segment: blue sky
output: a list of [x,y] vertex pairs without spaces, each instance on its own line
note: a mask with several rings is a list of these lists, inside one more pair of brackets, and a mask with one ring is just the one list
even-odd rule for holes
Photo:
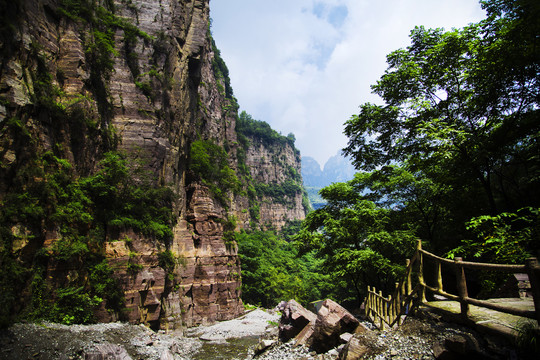
[[409,45],[409,33],[415,26],[459,28],[482,19],[485,14],[476,0],[237,0],[211,0],[212,33],[229,69],[232,86],[241,108],[257,119],[265,121],[282,134],[294,133],[302,156],[312,156],[322,165],[346,145],[347,139],[343,134],[343,124],[366,102],[380,102],[371,92],[370,85],[374,84],[386,70],[386,54]]

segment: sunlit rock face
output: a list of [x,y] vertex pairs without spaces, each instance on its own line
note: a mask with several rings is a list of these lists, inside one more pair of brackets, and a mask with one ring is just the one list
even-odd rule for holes
[[[209,28],[209,0],[166,1],[162,0],[98,1],[80,0],[81,4],[91,4],[92,20],[66,6],[74,1],[46,0],[21,0],[13,3],[14,15],[8,31],[3,34],[0,73],[0,116],[2,136],[0,140],[0,201],[10,191],[13,175],[17,169],[28,164],[31,153],[51,151],[71,163],[77,176],[87,176],[96,172],[99,160],[104,152],[114,149],[125,152],[132,163],[141,163],[155,184],[172,188],[173,237],[165,242],[129,229],[105,234],[106,239],[96,251],[105,256],[124,294],[125,308],[121,313],[107,311],[104,303],[96,312],[97,320],[105,322],[123,319],[135,323],[144,323],[156,328],[178,328],[234,318],[243,312],[241,297],[241,269],[235,242],[224,239],[224,224],[234,216],[237,230],[251,226],[281,228],[289,220],[303,219],[305,215],[301,192],[279,202],[269,197],[259,198],[259,218],[254,222],[248,209],[251,203],[244,191],[228,194],[228,204],[223,205],[189,168],[190,145],[195,139],[210,140],[228,150],[230,167],[238,173],[236,120],[238,106],[223,92],[224,80],[217,76],[213,67],[214,53]],[[291,169],[300,174],[300,160],[296,150],[288,145],[266,146],[251,138],[245,161],[253,181],[280,185],[291,176]],[[14,256],[25,266],[32,268],[35,255],[42,249],[52,248],[60,237],[58,229],[51,220],[37,229],[30,229],[22,222],[11,228],[19,240],[11,245]],[[45,281],[52,289],[87,281],[79,263],[51,260],[46,263]],[[41,104],[36,94],[40,79],[37,74],[45,74],[58,91],[57,101],[72,117],[59,119]],[[100,28],[100,5],[113,13],[122,24]],[[11,118],[21,119],[28,134],[27,138],[13,136],[7,124]],[[167,250],[175,256],[175,268],[164,268],[159,258]],[[29,284],[20,295],[22,300],[14,310],[21,311],[30,298]],[[73,114],[84,113],[85,123],[79,124]],[[97,50],[88,44],[99,44]],[[32,236],[24,236],[25,232],[33,232]]]

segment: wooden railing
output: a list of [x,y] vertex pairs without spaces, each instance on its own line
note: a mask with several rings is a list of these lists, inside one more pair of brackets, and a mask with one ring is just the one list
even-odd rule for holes
[[[458,301],[460,305],[460,314],[463,320],[468,320],[470,316],[469,305],[479,306],[506,313],[538,320],[540,324],[540,266],[536,258],[529,258],[525,265],[511,265],[467,262],[458,257],[452,260],[439,257],[422,249],[421,241],[419,241],[414,255],[411,260],[407,260],[406,274],[403,280],[397,284],[394,293],[386,298],[374,288],[368,287],[368,295],[366,299],[365,310],[368,318],[382,329],[387,325],[391,327],[395,324],[401,325],[402,317],[410,312],[419,303],[426,303],[426,294],[427,290],[451,300]],[[527,273],[530,281],[535,311],[519,309],[469,297],[467,287],[465,269],[496,271],[511,273]],[[451,294],[443,289],[442,266],[450,267],[456,277],[457,294]],[[424,262],[427,260],[434,262],[437,273],[436,286],[431,286],[426,284],[424,277]],[[417,269],[417,282],[413,289],[413,266]]]
[[406,259],[406,274],[400,283],[396,283],[396,288],[393,294],[385,298],[382,294],[382,291],[377,292],[377,290],[368,286],[368,295],[365,304],[365,312],[367,317],[382,330],[387,326],[391,327],[395,324],[401,325],[403,316],[412,312],[414,308],[418,303],[419,297],[423,287],[418,283],[413,286],[413,279],[412,277],[413,269],[418,259],[418,253],[415,253],[412,259]]

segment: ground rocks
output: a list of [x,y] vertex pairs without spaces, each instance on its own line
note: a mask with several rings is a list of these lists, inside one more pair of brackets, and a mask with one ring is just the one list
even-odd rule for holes
[[172,334],[159,334],[143,326],[133,325],[122,323],[115,323],[88,325],[75,325],[69,326],[50,323],[40,324],[16,324],[0,333],[0,360],[22,359],[60,360],[74,360],[78,359],[99,360],[103,359],[112,360],[119,360],[140,359],[145,360],[192,359],[202,345],[197,339],[177,337]]
[[254,350],[255,355],[261,354],[263,352],[269,348],[277,343],[277,341],[275,340],[262,339],[257,345]]
[[[278,341],[277,327],[274,322],[279,316],[275,313],[256,310],[237,319],[186,331],[187,337],[174,333],[154,332],[144,326],[119,323],[68,326],[48,323],[39,324],[17,324],[0,332],[0,360],[24,359],[57,360],[101,359],[116,360],[236,360],[245,359],[268,360],[333,360],[340,359],[399,360],[414,359],[418,360],[453,359],[530,359],[522,356],[501,339],[477,333],[469,329],[430,318],[407,318],[401,327],[382,331],[370,327],[370,323],[360,322],[362,332],[346,335],[349,341],[319,355],[306,345],[300,345],[293,339],[285,343]],[[199,340],[205,334],[218,340],[207,341]]]
[[468,334],[460,334],[458,335],[454,335],[441,341],[435,343],[432,348],[434,356],[437,360],[472,359],[487,359],[492,358],[481,350],[478,340]]
[[209,326],[202,326],[188,330],[187,334],[190,336],[198,336],[200,340],[218,342],[233,338],[237,338],[253,336],[263,336],[272,332],[272,324],[278,323],[279,315],[259,309],[256,309],[236,319],[217,323]]
[[101,344],[96,346],[94,349],[85,351],[84,354],[84,360],[101,360],[105,359],[110,360],[132,360],[132,358],[123,347],[113,344]]
[[339,360],[351,360],[360,359],[369,354],[371,351],[370,347],[365,344],[361,339],[357,338],[351,338],[346,345],[342,350],[339,356]]

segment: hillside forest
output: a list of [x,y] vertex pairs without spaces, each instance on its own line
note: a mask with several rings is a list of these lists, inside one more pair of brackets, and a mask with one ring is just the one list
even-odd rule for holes
[[[540,3],[533,0],[488,0],[481,3],[487,15],[484,20],[460,29],[445,30],[417,27],[411,31],[409,47],[391,52],[387,57],[388,68],[371,90],[383,99],[383,104],[365,103],[343,126],[349,142],[343,152],[352,158],[357,172],[353,180],[328,186],[319,191],[328,204],[310,213],[290,242],[270,236],[240,234],[238,238],[243,265],[244,298],[248,303],[262,296],[264,305],[294,296],[303,301],[329,296],[346,303],[361,303],[368,284],[389,293],[404,271],[405,259],[411,256],[419,238],[428,251],[450,258],[459,256],[472,261],[522,264],[527,257],[540,255]],[[484,272],[475,278],[477,296],[490,296],[505,279]],[[262,284],[272,292],[254,285]]]

